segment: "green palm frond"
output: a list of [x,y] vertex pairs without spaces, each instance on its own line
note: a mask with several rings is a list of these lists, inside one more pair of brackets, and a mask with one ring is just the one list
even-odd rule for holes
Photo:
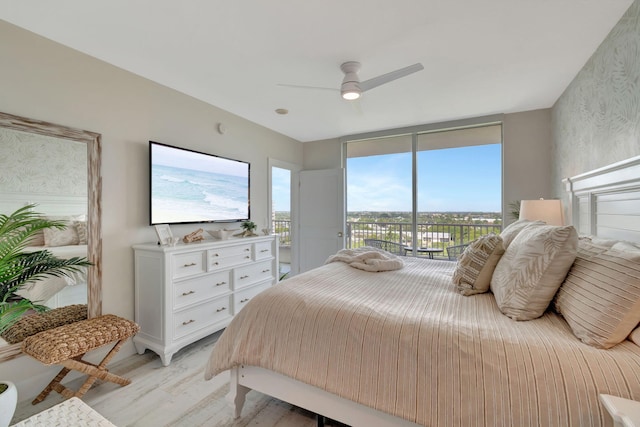
[[22,316],[25,312],[31,309],[38,311],[47,310],[45,306],[39,305],[27,299],[17,296],[17,292],[26,285],[48,276],[68,276],[85,268],[92,265],[85,257],[75,257],[67,259],[60,259],[56,257],[48,250],[25,252],[25,250],[36,234],[42,230],[49,228],[63,229],[67,226],[63,221],[47,220],[38,213],[34,212],[35,205],[27,205],[8,215],[0,215],[0,333]]
[[1,315],[0,322],[0,335],[9,327],[21,318],[27,311],[32,310],[39,312],[45,311],[47,307],[42,305],[36,304],[27,299],[21,299],[14,302],[8,302],[0,301],[0,311]]

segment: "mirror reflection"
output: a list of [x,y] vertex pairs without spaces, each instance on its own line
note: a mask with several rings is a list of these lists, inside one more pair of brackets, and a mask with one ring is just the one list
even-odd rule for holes
[[[28,251],[47,249],[59,258],[87,257],[94,265],[65,277],[46,277],[28,285],[17,293],[21,296],[53,309],[78,304],[88,304],[90,317],[100,313],[100,218],[99,214],[100,176],[99,168],[100,138],[98,134],[18,117],[0,113],[0,201],[0,214],[8,215],[27,204],[36,204],[35,211],[49,219],[63,221],[67,227],[60,230],[54,228],[43,230],[31,242]],[[10,345],[0,336],[0,360],[19,354],[19,344]]]

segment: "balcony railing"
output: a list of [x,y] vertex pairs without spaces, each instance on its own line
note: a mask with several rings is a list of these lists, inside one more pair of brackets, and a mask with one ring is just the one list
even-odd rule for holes
[[[444,249],[448,246],[468,243],[484,235],[492,233],[499,234],[502,229],[502,224],[472,224],[452,223],[448,224],[436,223],[418,223],[416,229],[416,246]],[[385,240],[409,246],[413,245],[412,223],[374,222],[357,222],[349,221],[346,225],[346,248],[353,248],[364,246],[364,239],[372,239]],[[280,235],[280,246],[287,246],[291,245],[290,221],[286,220],[273,220],[273,230]]]

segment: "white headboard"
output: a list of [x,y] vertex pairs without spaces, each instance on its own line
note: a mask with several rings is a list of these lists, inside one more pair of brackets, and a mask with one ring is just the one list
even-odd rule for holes
[[568,215],[579,234],[590,235],[606,238],[640,242],[640,156],[632,158],[563,180],[566,189],[569,193]]
[[28,194],[0,193],[0,214],[5,214],[7,215],[28,204],[36,204],[34,211],[47,216],[76,215],[87,214],[88,204],[86,196],[62,196],[38,194]]

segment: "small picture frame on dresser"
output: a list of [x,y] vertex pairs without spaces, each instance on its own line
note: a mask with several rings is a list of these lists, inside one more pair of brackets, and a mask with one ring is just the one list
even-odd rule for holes
[[154,226],[158,237],[159,243],[162,246],[170,246],[173,242],[173,237],[172,233],[168,224],[159,224]]

